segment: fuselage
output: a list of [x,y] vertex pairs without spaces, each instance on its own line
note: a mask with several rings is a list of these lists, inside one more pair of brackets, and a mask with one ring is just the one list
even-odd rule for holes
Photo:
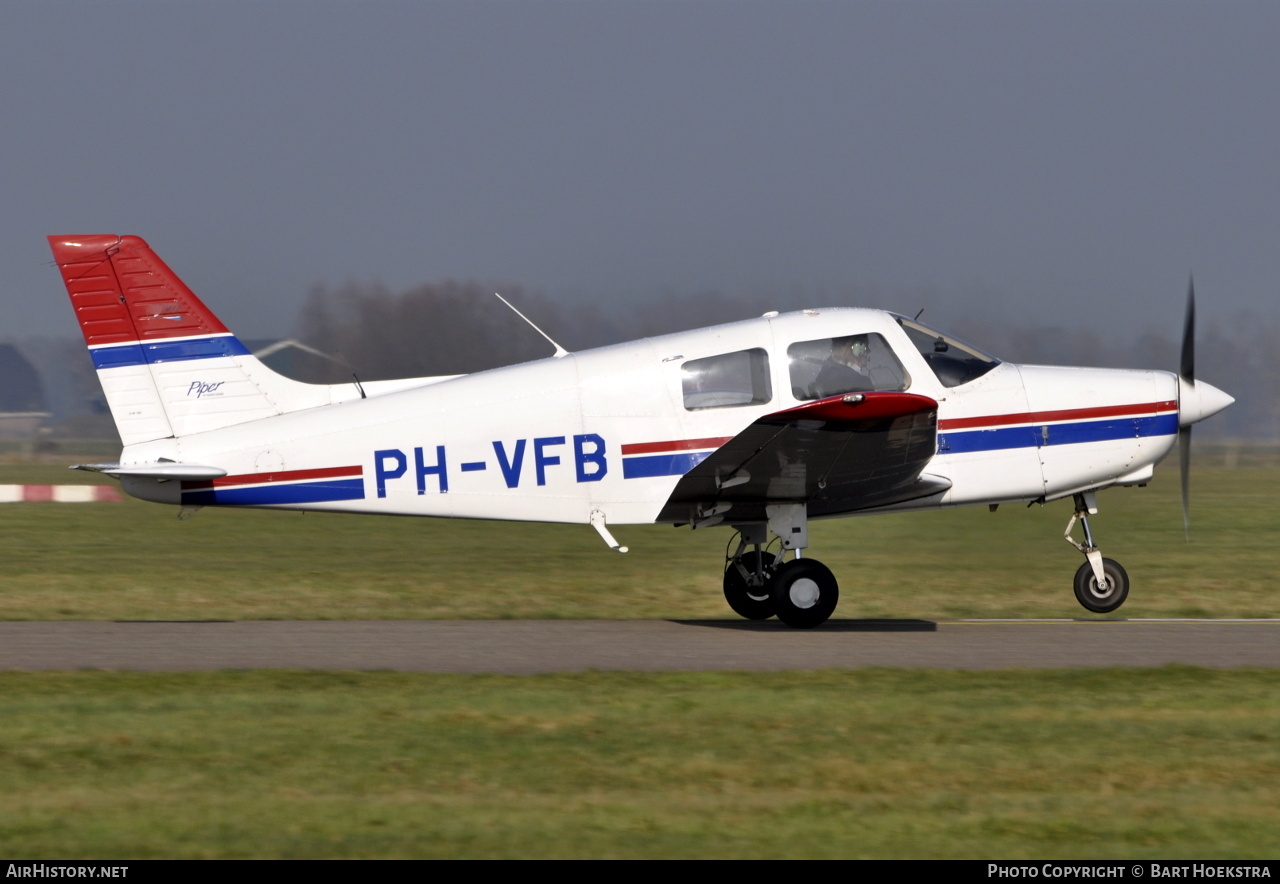
[[1178,430],[1178,377],[1168,372],[1032,366],[971,358],[958,374],[950,368],[956,344],[884,311],[830,309],[775,315],[575,353],[195,433],[126,446],[121,464],[166,461],[217,465],[229,475],[202,483],[124,477],[124,489],[144,499],[184,505],[239,505],[408,515],[585,523],[596,510],[612,524],[653,523],[682,475],[757,418],[811,401],[820,380],[817,360],[830,354],[831,341],[853,336],[872,344],[860,368],[875,387],[924,395],[938,402],[938,450],[924,472],[950,481],[947,491],[893,508],[914,509],[1058,498],[1085,489],[1144,482],[1174,444]]
[[1077,602],[1093,613],[1112,612],[1127,599],[1130,581],[1122,565],[1103,556],[1088,526],[1099,488],[1144,482],[1178,440],[1186,516],[1190,426],[1232,404],[1231,396],[1194,377],[1194,293],[1190,286],[1179,373],[1012,365],[915,321],[883,311],[852,309],[803,310],[570,354],[557,345],[552,358],[469,375],[334,385],[308,385],[276,374],[251,353],[139,236],[93,235],[49,236],[49,243],[124,446],[119,462],[75,466],[119,478],[134,497],[187,507],[230,506],[590,524],[610,548],[626,552],[608,526],[643,523],[733,527],[723,574],[724,599],[741,616],[811,629],[829,619],[839,600],[838,582],[829,568],[806,554],[809,519],[878,512],[1073,497],[1074,510],[1063,536],[1086,557],[1072,581]]

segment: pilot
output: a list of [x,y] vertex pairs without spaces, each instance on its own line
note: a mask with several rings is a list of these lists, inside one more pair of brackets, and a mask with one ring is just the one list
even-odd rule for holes
[[813,398],[821,398],[850,392],[867,391],[875,389],[870,376],[868,347],[864,335],[834,339],[830,357],[823,365],[810,389]]

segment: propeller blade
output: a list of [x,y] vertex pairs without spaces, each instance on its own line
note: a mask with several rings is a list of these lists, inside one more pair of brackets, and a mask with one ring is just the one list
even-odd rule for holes
[[1191,432],[1191,424],[1179,429],[1178,440],[1181,482],[1182,508],[1185,540],[1189,543],[1189,483]]
[[[1190,393],[1195,384],[1195,312],[1194,277],[1189,275],[1189,280],[1180,365],[1179,398],[1181,403],[1184,393]],[[1189,524],[1189,485],[1191,434],[1191,424],[1189,423],[1179,429],[1178,439],[1181,485],[1182,509],[1184,525],[1184,536],[1188,543],[1190,539]]]
[[1192,276],[1189,281],[1187,304],[1181,355],[1180,376],[1185,382],[1194,384],[1195,378],[1195,356],[1194,349],[1195,313],[1194,280]]

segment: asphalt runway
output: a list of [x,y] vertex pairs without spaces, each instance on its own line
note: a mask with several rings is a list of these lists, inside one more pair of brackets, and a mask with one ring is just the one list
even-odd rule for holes
[[1280,620],[1229,621],[1113,620],[1007,621],[833,620],[816,630],[792,630],[775,621],[711,620],[703,621],[258,621],[232,622],[0,622],[0,670],[78,670],[178,671],[257,668],[526,674],[596,670],[681,671],[893,667],[985,670],[1011,668],[1146,667],[1177,663],[1215,668],[1244,667],[1280,668]]

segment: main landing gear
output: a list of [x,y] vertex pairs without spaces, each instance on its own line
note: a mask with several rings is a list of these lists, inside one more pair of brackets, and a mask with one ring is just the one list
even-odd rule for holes
[[[1064,538],[1086,556],[1086,561],[1076,572],[1074,580],[1075,595],[1080,604],[1093,613],[1108,613],[1119,608],[1126,600],[1129,589],[1129,578],[1123,567],[1112,559],[1104,558],[1094,542],[1088,520],[1088,515],[1098,513],[1095,492],[1084,492],[1073,495],[1075,510],[1064,533]],[[1071,536],[1077,522],[1081,524],[1084,536],[1084,543],[1078,542]]]
[[[827,567],[814,559],[802,558],[800,551],[807,543],[807,525],[803,505],[769,506],[770,523],[737,526],[738,532],[726,551],[726,567],[724,575],[724,592],[727,602],[734,611],[747,619],[763,620],[776,615],[783,623],[796,628],[813,628],[825,622],[832,614],[838,602],[839,592],[835,577]],[[782,561],[787,550],[794,551],[794,558]],[[780,542],[779,553],[771,552],[768,548]],[[773,544],[767,542],[771,530],[777,537]]]

